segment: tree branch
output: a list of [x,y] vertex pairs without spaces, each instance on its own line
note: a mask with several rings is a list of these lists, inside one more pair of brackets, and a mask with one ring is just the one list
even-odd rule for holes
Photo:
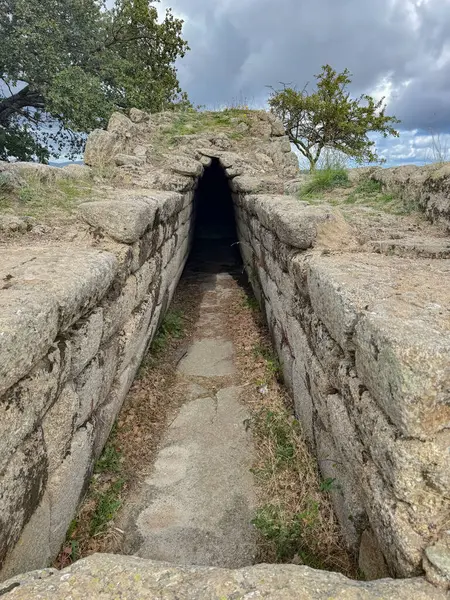
[[39,109],[45,109],[45,103],[44,98],[40,93],[33,91],[27,86],[15,94],[14,94],[0,101],[0,124],[5,127],[7,126],[12,116],[21,112],[21,109],[28,107],[33,107]]

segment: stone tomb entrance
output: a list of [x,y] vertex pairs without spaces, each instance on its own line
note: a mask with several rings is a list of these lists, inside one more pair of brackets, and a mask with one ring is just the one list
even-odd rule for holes
[[213,158],[210,166],[206,167],[204,173],[198,183],[194,198],[194,241],[190,258],[190,266],[196,270],[217,272],[231,270],[241,265],[242,261],[240,257],[232,192],[230,188],[228,176],[217,158]]

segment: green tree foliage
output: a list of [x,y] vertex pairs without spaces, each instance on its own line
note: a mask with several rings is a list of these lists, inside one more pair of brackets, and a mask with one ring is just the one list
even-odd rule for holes
[[394,117],[385,116],[384,98],[377,102],[371,96],[364,94],[355,99],[351,98],[347,88],[351,81],[350,72],[346,69],[341,73],[337,73],[330,65],[325,65],[316,77],[317,82],[315,91],[309,92],[306,86],[302,91],[286,86],[279,90],[273,90],[268,102],[273,112],[280,117],[290,139],[309,162],[311,170],[315,169],[321,153],[325,149],[332,149],[340,151],[359,162],[382,162],[376,154],[375,143],[368,138],[368,132],[379,132],[385,137],[390,135],[398,137],[399,133],[392,126],[400,122]]
[[160,0],[116,0],[113,9],[107,9],[104,0],[0,0],[0,159],[12,155],[26,161],[35,156],[44,162],[49,156],[49,149],[55,155],[68,148],[74,154],[81,150],[84,142],[83,132],[104,126],[113,110],[127,111],[131,106],[151,112],[163,110],[179,103],[187,103],[187,97],[181,92],[174,63],[178,57],[182,57],[189,48],[182,38],[182,22],[167,9],[164,20],[159,21],[155,3]]

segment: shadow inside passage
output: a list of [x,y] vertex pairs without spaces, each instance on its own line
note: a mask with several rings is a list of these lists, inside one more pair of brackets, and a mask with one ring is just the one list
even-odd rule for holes
[[195,221],[193,246],[186,266],[185,273],[222,273],[226,272],[236,276],[243,273],[243,266],[238,242],[232,194],[227,176],[218,159],[213,159],[211,165],[205,169],[194,196],[194,215]]

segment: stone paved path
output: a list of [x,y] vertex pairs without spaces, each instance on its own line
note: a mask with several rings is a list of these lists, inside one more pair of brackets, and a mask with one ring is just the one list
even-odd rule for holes
[[166,432],[154,463],[135,503],[126,509],[125,550],[141,557],[181,564],[208,565],[235,568],[253,564],[257,551],[256,536],[250,520],[254,517],[256,501],[253,478],[250,472],[253,455],[252,438],[245,425],[248,415],[239,398],[243,390],[239,387],[235,370],[233,345],[227,334],[225,306],[227,297],[234,292],[230,285],[233,276],[227,273],[192,273],[186,275],[195,279],[202,300],[193,338],[185,354],[178,364],[177,380],[184,392],[186,401]]

